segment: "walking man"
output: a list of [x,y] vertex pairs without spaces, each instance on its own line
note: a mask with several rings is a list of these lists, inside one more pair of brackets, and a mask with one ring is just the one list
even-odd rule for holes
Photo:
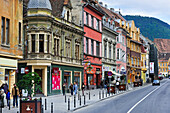
[[78,86],[77,88],[77,84],[78,83],[74,82],[74,86],[73,87],[75,96],[77,94]]
[[13,103],[13,109],[15,106],[15,102],[16,104],[17,109],[18,107],[18,102],[19,90],[16,85],[17,84],[13,84],[14,86],[12,89]]

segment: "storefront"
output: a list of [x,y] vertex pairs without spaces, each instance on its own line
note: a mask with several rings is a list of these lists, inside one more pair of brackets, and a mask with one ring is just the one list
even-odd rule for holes
[[0,58],[0,86],[5,83],[7,83],[10,90],[12,89],[13,85],[15,82],[15,78],[17,67],[17,60],[5,58]]
[[[75,81],[76,82],[78,86],[79,91],[81,89],[81,85],[83,80],[82,74],[83,76],[83,66],[78,67],[74,66],[70,66],[62,65],[52,64],[51,67],[52,77],[52,81],[50,81],[46,84],[49,86],[48,90],[47,88],[48,95],[53,95],[57,94],[62,93],[62,87],[64,83],[65,85],[65,90],[66,92],[70,92],[69,86],[70,86],[72,82],[73,85]],[[52,83],[52,88],[49,88],[51,87],[50,83]],[[50,76],[48,76],[48,79],[50,79]]]

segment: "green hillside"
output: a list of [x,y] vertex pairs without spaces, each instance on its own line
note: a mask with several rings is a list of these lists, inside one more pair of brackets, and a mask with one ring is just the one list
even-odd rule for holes
[[140,28],[141,33],[146,37],[147,37],[151,40],[153,41],[154,39],[155,38],[170,39],[170,25],[156,18],[151,17],[135,16],[127,15],[123,17],[127,20],[133,20],[135,21],[135,25]]

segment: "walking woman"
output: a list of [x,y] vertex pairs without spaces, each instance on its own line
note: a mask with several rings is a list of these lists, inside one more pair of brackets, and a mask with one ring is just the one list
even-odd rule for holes
[[72,96],[73,94],[73,86],[72,82],[70,86],[71,94]]
[[85,86],[83,81],[82,86],[82,94],[84,97]]

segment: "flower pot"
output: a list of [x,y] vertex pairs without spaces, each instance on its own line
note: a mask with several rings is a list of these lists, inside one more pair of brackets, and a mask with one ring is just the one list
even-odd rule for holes
[[31,109],[32,109],[32,113],[42,113],[41,109],[42,111],[41,107],[42,109],[42,101],[40,97],[40,100],[34,99],[36,100],[21,100],[20,98],[20,113],[31,113]]
[[134,82],[134,87],[139,87],[139,82]]
[[126,84],[120,84],[119,87],[119,91],[120,91],[124,90],[125,92],[126,88]]

